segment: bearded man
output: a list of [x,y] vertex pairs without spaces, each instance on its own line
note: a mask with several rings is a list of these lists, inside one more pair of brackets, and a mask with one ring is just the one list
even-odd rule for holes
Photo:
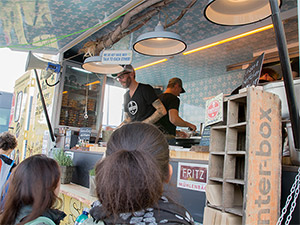
[[120,126],[126,123],[137,121],[141,121],[146,123],[150,123],[154,124],[156,122],[162,117],[167,114],[167,112],[164,106],[156,94],[152,86],[148,84],[138,83],[135,79],[135,72],[134,68],[130,65],[126,65],[121,73],[113,75],[119,82],[123,87],[129,89],[124,95],[124,106],[125,118],[123,122],[122,122]]

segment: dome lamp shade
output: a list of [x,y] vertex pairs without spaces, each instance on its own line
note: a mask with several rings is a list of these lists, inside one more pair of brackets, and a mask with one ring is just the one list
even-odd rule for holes
[[[222,25],[226,25],[233,26],[244,25],[254,23],[265,19],[272,15],[272,12],[270,7],[269,0],[210,0],[204,10],[204,14],[205,18],[215,24]],[[281,0],[277,0],[280,8],[281,5]]]
[[122,72],[124,69],[121,65],[115,64],[103,64],[101,61],[101,56],[92,56],[90,57],[85,59],[83,65],[82,63],[82,68],[88,71],[101,74],[114,74]]
[[137,52],[144,55],[153,56],[166,56],[175,55],[180,53],[184,51],[187,47],[186,43],[185,43],[179,35],[173,32],[165,31],[161,23],[162,22],[159,22],[154,31],[143,34],[139,36],[133,46],[133,49]]

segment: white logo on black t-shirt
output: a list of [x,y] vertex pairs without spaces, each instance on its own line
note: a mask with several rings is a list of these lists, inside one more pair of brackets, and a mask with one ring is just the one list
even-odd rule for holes
[[138,106],[136,102],[134,101],[130,101],[128,104],[128,110],[131,115],[135,115],[136,114],[138,110]]

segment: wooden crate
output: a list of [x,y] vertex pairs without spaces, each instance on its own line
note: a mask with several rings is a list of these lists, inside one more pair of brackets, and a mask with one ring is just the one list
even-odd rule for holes
[[182,159],[186,159],[201,160],[208,161],[209,157],[209,153],[207,152],[202,152],[184,151],[180,151],[170,150],[170,156],[171,158]]
[[220,125],[214,125],[211,129],[211,142],[209,156],[209,165],[208,186],[211,185],[215,188],[207,188],[212,192],[222,189],[222,193],[206,193],[212,196],[222,196],[218,199],[213,200],[222,204],[215,205],[207,201],[207,206],[224,213],[228,213],[240,217],[243,224],[276,224],[280,211],[281,175],[281,111],[281,104],[278,96],[253,87],[247,89],[247,92],[225,98],[224,100],[227,104],[227,116],[225,121]]

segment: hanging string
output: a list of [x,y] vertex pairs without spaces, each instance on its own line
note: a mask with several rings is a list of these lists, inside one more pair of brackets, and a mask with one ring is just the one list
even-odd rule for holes
[[133,44],[133,33],[131,33],[130,36],[129,46],[129,50],[132,50]]

